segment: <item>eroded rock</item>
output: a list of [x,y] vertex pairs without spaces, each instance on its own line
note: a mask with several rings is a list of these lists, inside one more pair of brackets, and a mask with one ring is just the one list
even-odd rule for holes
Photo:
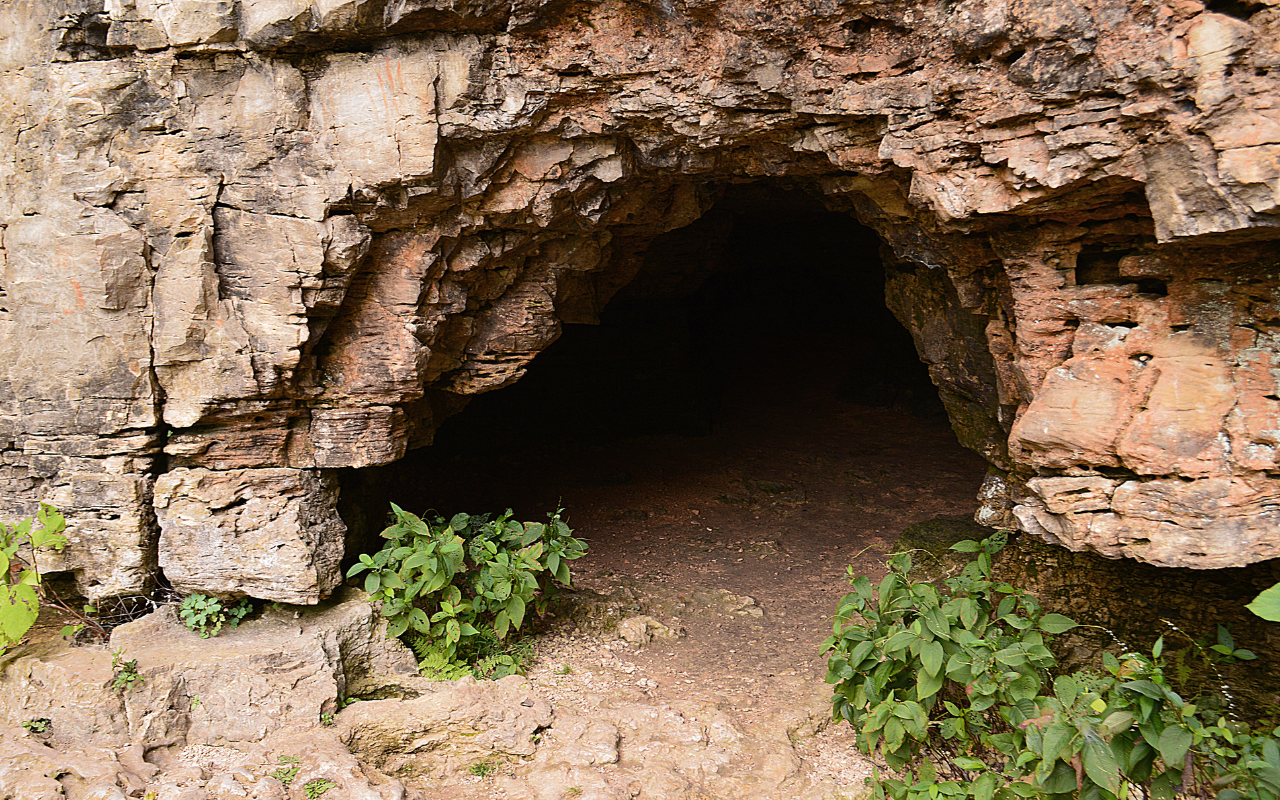
[[[1280,264],[1280,120],[1276,108],[1280,14],[1267,5],[1244,19],[1185,3],[1131,7],[1095,0],[939,6],[903,0],[871,6],[763,5],[755,0],[566,6],[535,0],[455,3],[305,0],[86,0],[73,11],[49,0],[0,10],[0,494],[6,514],[28,514],[39,499],[56,501],[72,521],[72,546],[54,564],[93,598],[142,591],[159,558],[184,589],[311,603],[335,585],[340,538],[328,482],[313,470],[385,464],[430,441],[436,427],[475,394],[510,385],[569,322],[589,322],[634,275],[656,236],[695,221],[733,184],[765,180],[804,190],[877,231],[891,260],[890,305],[912,332],[963,442],[987,457],[1004,483],[981,514],[1078,548],[1203,569],[1275,557],[1278,527],[1249,520],[1276,490],[1279,408],[1272,356]],[[1064,506],[1025,482],[1060,477],[1100,477],[1123,484],[1107,500]]]
[[330,476],[312,470],[268,469],[222,471],[178,469],[165,474],[156,485],[157,518],[161,528],[159,564],[177,590],[228,596],[248,595],[286,603],[315,603],[336,588],[346,529],[336,511],[336,481]]
[[495,682],[477,682],[473,677],[437,685],[421,696],[405,700],[379,700],[360,702],[342,713],[340,736],[351,750],[387,772],[432,776],[460,774],[473,764],[490,759],[505,759],[534,755],[537,732],[550,726],[553,718],[550,704],[535,693],[523,677],[511,676]]
[[656,638],[676,638],[678,633],[651,616],[645,615],[627,617],[618,621],[616,631],[619,638],[638,647],[642,647]]
[[299,618],[293,610],[266,610],[260,618],[205,640],[180,623],[172,605],[113,631],[110,647],[137,661],[142,688],[123,692],[113,688],[112,654],[105,648],[69,648],[47,645],[28,654],[19,649],[6,656],[4,676],[6,690],[0,698],[0,721],[15,726],[35,717],[51,720],[50,742],[91,741],[100,746],[122,748],[136,742],[148,750],[191,742],[209,745],[257,741],[283,727],[315,727],[322,714],[336,711],[339,698],[359,694],[405,675],[416,675],[416,664],[406,647],[383,639],[384,624],[374,608],[361,598],[354,597]]

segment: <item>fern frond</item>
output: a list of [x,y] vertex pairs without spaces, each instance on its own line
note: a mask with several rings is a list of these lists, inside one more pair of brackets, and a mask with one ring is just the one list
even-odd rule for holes
[[416,659],[420,661],[426,658],[431,654],[435,652],[439,652],[435,645],[434,640],[429,637],[417,632],[409,632],[401,639],[410,649],[413,653]]
[[455,680],[472,675],[472,668],[457,659],[450,658],[444,647],[435,640],[418,632],[406,636],[404,640],[418,660],[419,673],[432,681]]

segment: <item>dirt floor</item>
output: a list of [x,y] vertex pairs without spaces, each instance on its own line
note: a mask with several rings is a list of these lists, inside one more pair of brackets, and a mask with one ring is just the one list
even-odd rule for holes
[[[858,795],[870,765],[853,751],[848,726],[825,726],[829,709],[820,644],[830,633],[830,616],[846,588],[846,568],[881,575],[883,556],[907,525],[936,517],[972,515],[986,464],[958,445],[944,415],[917,417],[902,408],[870,408],[840,401],[830,385],[782,380],[727,393],[712,435],[701,437],[664,436],[481,450],[458,457],[426,480],[437,482],[439,493],[483,509],[500,498],[527,519],[562,504],[577,535],[590,542],[589,554],[574,564],[575,584],[601,594],[634,599],[620,614],[649,614],[680,635],[637,647],[607,634],[562,629],[539,643],[530,679],[558,705],[585,715],[609,715],[598,706],[618,701],[684,712],[690,718],[708,710],[725,715],[745,738],[769,739],[785,733],[806,776],[832,778],[841,790]],[[438,788],[439,796],[498,796],[504,792],[501,778],[461,778],[458,784]],[[483,482],[466,481],[479,460],[486,464]],[[722,778],[760,767],[741,763],[719,773]],[[716,779],[706,786],[706,797],[733,796],[715,790]]]
[[[445,512],[514,506],[522,519],[533,519],[560,505],[590,552],[573,565],[578,592],[556,618],[543,621],[529,664],[528,680],[556,711],[535,756],[427,777],[397,776],[431,800],[514,800],[658,798],[665,800],[825,800],[865,796],[873,762],[857,753],[849,726],[832,724],[821,642],[830,634],[830,616],[846,588],[847,568],[879,576],[883,557],[905,527],[928,519],[972,515],[985,464],[958,446],[944,415],[915,416],[902,406],[874,408],[841,401],[832,383],[799,380],[822,372],[798,363],[797,381],[727,386],[710,435],[513,441],[501,448],[440,449],[436,469],[411,475],[454,503]],[[39,636],[54,637],[60,621],[46,614]]]

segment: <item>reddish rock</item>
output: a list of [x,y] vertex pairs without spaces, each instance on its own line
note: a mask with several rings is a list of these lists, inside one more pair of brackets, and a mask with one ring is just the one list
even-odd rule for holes
[[[181,540],[171,494],[152,500],[153,482],[172,488],[175,470],[203,470],[231,494],[266,496],[284,472],[382,464],[430,441],[435,426],[473,395],[510,385],[569,322],[590,322],[634,275],[656,236],[695,221],[733,184],[768,180],[810,193],[875,229],[902,280],[890,282],[890,305],[912,332],[962,439],[1001,472],[984,491],[984,521],[1010,520],[1070,546],[1168,564],[1207,568],[1274,557],[1280,533],[1263,501],[1276,491],[1280,201],[1280,11],[1262,6],[1246,19],[1208,11],[1194,0],[1133,8],[1097,0],[842,5],[725,0],[572,5],[533,0],[418,3],[241,0],[71,4],[32,0],[0,5],[0,502],[11,516],[52,498],[73,520],[74,545],[59,561],[93,598],[142,590],[156,559],[155,505],[165,543]],[[332,519],[303,513],[285,538],[310,568],[334,571]],[[338,579],[335,572],[290,585],[288,575],[262,576],[261,589],[312,602]],[[1121,481],[1069,503],[1053,479]],[[289,474],[316,496],[302,506],[327,509],[332,500],[319,473]],[[233,529],[238,511],[206,506],[189,510],[216,529]],[[221,569],[212,555],[185,578],[194,587]],[[214,583],[235,592],[235,569]]]

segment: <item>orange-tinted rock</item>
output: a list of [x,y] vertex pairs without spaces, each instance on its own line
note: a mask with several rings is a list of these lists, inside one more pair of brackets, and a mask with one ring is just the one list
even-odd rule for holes
[[[890,304],[912,331],[962,439],[1001,471],[985,493],[985,521],[1010,520],[1072,547],[1204,568],[1273,557],[1280,533],[1259,499],[1274,491],[1280,408],[1274,359],[1280,348],[1280,15],[1270,6],[1239,19],[1188,0],[1147,8],[1097,0],[933,3],[899,0],[873,4],[700,0],[567,4],[539,0],[325,3],[311,0],[117,3],[35,1],[0,4],[0,495],[6,514],[29,513],[39,499],[56,498],[83,535],[63,559],[91,596],[141,591],[157,552],[151,485],[178,470],[201,470],[229,496],[269,491],[284,475],[320,509],[332,501],[317,470],[384,463],[430,441],[434,426],[476,394],[514,383],[567,322],[589,323],[636,273],[655,237],[698,219],[729,186],[764,180],[805,191],[876,230],[900,279],[890,282]],[[317,511],[287,533],[322,569],[334,570],[331,518]],[[336,573],[281,590],[274,575],[261,589],[315,601]],[[1121,481],[1115,492],[1061,489],[1056,480]],[[208,508],[211,529],[234,528],[237,511]],[[167,543],[185,522],[161,512]]]

